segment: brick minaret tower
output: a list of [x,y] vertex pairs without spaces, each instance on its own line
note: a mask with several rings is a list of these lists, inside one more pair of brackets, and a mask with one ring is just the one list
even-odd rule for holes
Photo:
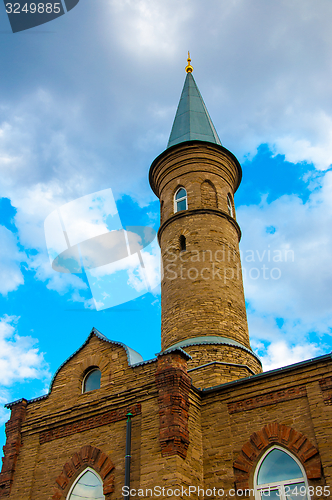
[[251,349],[249,339],[239,250],[240,228],[236,221],[233,196],[241,181],[241,167],[235,156],[222,145],[192,75],[191,60],[188,56],[187,74],[167,148],[152,164],[150,170],[150,183],[161,204],[161,225],[158,233],[163,265],[162,290],[162,351],[179,346],[193,357],[188,365],[192,370],[192,377],[201,387],[247,376],[261,371],[261,363]]

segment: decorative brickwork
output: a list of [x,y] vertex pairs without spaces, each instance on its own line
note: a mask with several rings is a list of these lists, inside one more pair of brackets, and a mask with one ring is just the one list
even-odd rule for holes
[[216,208],[218,207],[217,198],[217,193],[215,188],[212,182],[208,180],[207,180],[202,183],[201,188],[201,199],[202,207],[211,208]]
[[188,417],[189,405],[189,394],[191,386],[191,380],[186,371],[186,361],[182,353],[173,352],[165,355],[159,356],[158,361],[158,367],[156,373],[156,382],[159,392],[158,397],[160,424],[159,436],[162,454],[164,456],[178,455],[185,459],[189,443]]
[[40,444],[48,442],[74,434],[79,432],[83,432],[104,425],[126,419],[126,416],[129,411],[134,416],[141,413],[141,404],[136,404],[130,407],[123,408],[99,414],[93,417],[82,419],[66,425],[48,430],[40,433],[39,438]]
[[66,496],[71,486],[77,477],[83,470],[89,466],[98,472],[103,481],[103,492],[107,499],[114,489],[114,475],[111,473],[114,468],[113,464],[109,457],[99,449],[93,446],[87,445],[82,448],[79,452],[75,453],[69,461],[65,464],[61,473],[56,479],[53,493],[52,500],[60,500],[67,497]]
[[292,387],[278,391],[271,392],[254,397],[239,401],[228,403],[228,410],[229,414],[236,413],[261,407],[270,405],[284,401],[292,400],[306,396],[306,388],[303,384],[303,386]]
[[235,485],[237,489],[244,489],[249,488],[249,479],[253,472],[259,458],[265,450],[273,444],[277,444],[286,448],[296,456],[304,466],[308,479],[319,479],[322,475],[321,462],[317,448],[311,443],[305,435],[288,426],[276,422],[265,425],[263,429],[252,434],[249,441],[243,445],[241,451],[233,465],[235,476]]
[[326,405],[332,405],[332,377],[329,377],[319,380],[319,383],[323,397],[324,403]]
[[6,444],[3,448],[4,454],[2,468],[0,475],[0,498],[9,497],[14,478],[15,469],[21,445],[21,428],[26,416],[26,411],[27,401],[23,400],[12,407],[11,416],[10,420],[6,424]]

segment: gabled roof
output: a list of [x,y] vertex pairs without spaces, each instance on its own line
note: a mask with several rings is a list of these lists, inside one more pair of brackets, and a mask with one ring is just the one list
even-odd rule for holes
[[16,404],[17,404],[24,400],[29,403],[47,398],[50,394],[56,377],[59,372],[63,366],[79,352],[88,343],[92,336],[95,336],[102,340],[111,344],[121,346],[126,352],[129,366],[135,366],[140,364],[145,363],[141,355],[137,352],[121,342],[113,341],[109,339],[95,328],[92,328],[91,332],[84,343],[70,356],[62,363],[56,371],[51,381],[48,393],[42,396],[29,400],[25,400],[25,398],[20,399],[10,403],[5,404],[4,406],[9,409]]
[[92,336],[95,336],[102,340],[111,344],[121,346],[126,352],[128,361],[128,365],[131,366],[137,363],[142,363],[143,359],[141,355],[123,343],[117,341],[113,341],[109,339],[95,328],[93,327],[88,337],[78,350],[77,350],[68,358],[62,363],[55,373],[51,381],[50,386],[49,393],[51,392],[55,378],[63,366],[79,352],[89,341]]
[[188,72],[185,81],[168,143],[167,148],[186,141],[197,140],[208,142],[221,145],[221,142],[216,131],[208,112],[202,97],[191,72]]

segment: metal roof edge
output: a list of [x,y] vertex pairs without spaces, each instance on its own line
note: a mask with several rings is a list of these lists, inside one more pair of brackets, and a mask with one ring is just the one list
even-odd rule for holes
[[173,352],[179,352],[188,360],[193,358],[185,351],[180,347],[170,347],[170,348],[160,352],[159,354],[158,352],[158,357],[161,356],[166,355]]
[[255,357],[261,365],[261,361],[258,355],[253,351],[239,342],[229,338],[216,335],[210,335],[206,336],[203,336],[186,339],[175,344],[170,348],[175,347],[179,344],[184,344],[178,347],[183,348],[190,346],[197,345],[226,345],[239,348],[244,350]]

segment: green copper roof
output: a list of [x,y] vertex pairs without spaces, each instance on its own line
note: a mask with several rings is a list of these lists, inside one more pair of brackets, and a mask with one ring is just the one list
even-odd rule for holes
[[167,148],[179,143],[194,140],[205,141],[221,145],[221,142],[215,129],[197,85],[191,73],[187,73],[185,82],[170,136]]

